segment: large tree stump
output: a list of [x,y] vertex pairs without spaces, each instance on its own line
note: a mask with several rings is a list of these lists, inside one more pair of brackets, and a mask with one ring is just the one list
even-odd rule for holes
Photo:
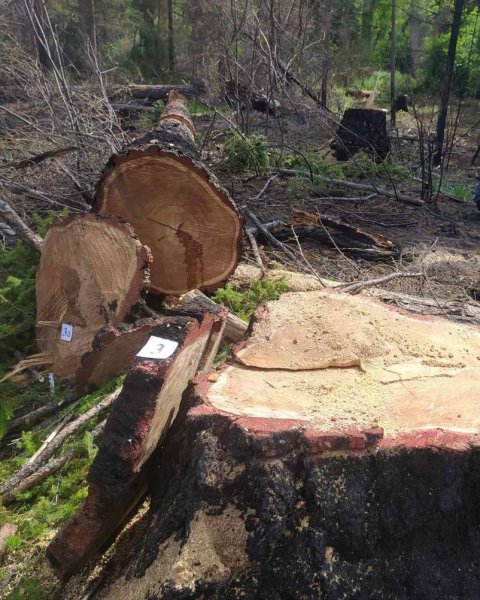
[[359,151],[362,150],[374,158],[383,160],[387,157],[391,150],[391,145],[387,130],[387,111],[383,110],[356,108],[346,109],[336,133],[336,136],[331,145],[334,155],[338,160],[343,161],[349,160],[353,156]]
[[122,152],[111,157],[99,183],[96,196],[96,209],[100,214],[120,216],[132,224],[141,241],[151,248],[154,260],[151,270],[151,291],[163,294],[178,295],[195,288],[201,289],[217,286],[232,273],[239,259],[242,223],[233,201],[206,167],[198,160],[194,144],[194,128],[183,96],[172,91],[167,105],[154,131],[145,137],[133,143]]
[[119,325],[138,301],[148,281],[148,269],[151,259],[150,251],[139,242],[129,225],[114,218],[107,218],[94,215],[86,215],[59,220],[48,229],[44,240],[36,284],[37,318],[36,327],[38,344],[42,352],[38,360],[51,363],[50,370],[58,376],[69,379],[73,378],[81,363],[82,356],[92,348],[93,339],[99,330],[108,325]]
[[367,299],[319,292],[287,294],[257,314],[251,339],[237,347],[234,361],[224,366],[217,381],[202,374],[185,397],[185,412],[152,460],[150,519],[139,545],[117,548],[118,554],[107,567],[108,582],[98,597],[119,600],[269,599],[406,598],[476,598],[480,584],[479,538],[480,456],[478,381],[480,349],[478,330],[439,320],[415,318]]
[[147,463],[177,415],[183,393],[189,382],[199,370],[209,370],[225,323],[226,312],[218,306],[210,312],[198,313],[196,305],[192,304],[179,310],[179,316],[162,316],[150,331],[150,340],[162,345],[160,358],[137,357],[125,380],[123,388],[110,413],[99,449],[88,474],[89,490],[87,498],[75,516],[60,532],[48,548],[47,554],[59,576],[65,578],[82,568],[88,558],[112,538],[146,492]]

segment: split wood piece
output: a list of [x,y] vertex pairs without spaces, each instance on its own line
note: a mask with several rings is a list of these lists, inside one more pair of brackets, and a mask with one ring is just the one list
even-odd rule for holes
[[225,281],[235,268],[240,256],[242,221],[233,201],[205,166],[197,158],[194,143],[194,130],[184,98],[173,91],[154,131],[142,139],[138,140],[110,159],[98,185],[94,208],[99,214],[120,216],[132,224],[141,241],[150,247],[154,259],[151,269],[151,291],[161,294],[179,295],[195,288],[212,288]]
[[[148,249],[140,243],[129,225],[114,218],[107,218],[94,215],[86,215],[57,221],[46,233],[37,278],[36,296],[37,302],[37,341],[42,352],[53,361],[51,369],[58,377],[73,379],[80,365],[82,356],[91,349],[93,340],[98,331],[109,324],[116,325],[122,322],[139,299],[148,282],[148,267],[152,258]],[[62,341],[62,324],[72,326],[71,339],[64,333]]]
[[97,333],[92,343],[92,350],[84,355],[81,360],[81,366],[76,374],[76,388],[79,393],[84,394],[99,388],[107,382],[129,370],[137,353],[146,343],[157,320],[153,319],[144,319],[131,326],[125,326],[120,329],[110,325],[104,328]]
[[41,237],[37,233],[33,232],[13,209],[6,201],[0,199],[0,218],[10,225],[17,235],[36,251],[41,252],[43,241]]
[[[233,313],[228,312],[226,319],[225,328],[223,333],[223,337],[230,342],[236,343],[245,338],[249,324]],[[181,303],[184,304],[200,297],[204,302],[213,307],[217,304],[200,291],[198,290],[193,290],[183,295],[180,299]]]
[[47,549],[47,554],[58,576],[62,578],[67,578],[82,567],[93,553],[110,541],[143,496],[146,490],[147,461],[164,437],[177,415],[183,394],[190,381],[205,361],[205,355],[210,355],[212,330],[224,321],[224,315],[216,310],[196,317],[180,316],[165,316],[151,331],[151,335],[178,344],[171,354],[159,359],[137,357],[125,380],[123,389],[107,421],[101,445],[88,474],[89,490],[88,497],[73,518],[60,532]]
[[390,139],[387,132],[387,111],[383,110],[356,108],[346,109],[336,133],[336,137],[331,146],[337,159],[343,161],[349,160],[355,154],[360,150],[362,150],[376,159],[385,160],[391,150],[391,146]]
[[172,91],[178,93],[188,98],[192,98],[199,97],[205,93],[205,85],[201,82],[196,82],[191,85],[156,85],[134,84],[129,84],[127,90],[133,98],[154,102],[160,100],[168,100],[169,95]]

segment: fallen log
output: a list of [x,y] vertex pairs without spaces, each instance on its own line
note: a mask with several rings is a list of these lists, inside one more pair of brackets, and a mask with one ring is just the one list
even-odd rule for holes
[[50,402],[24,415],[13,418],[8,424],[7,432],[8,434],[24,430],[29,430],[44,419],[56,413],[61,409],[78,399],[78,395],[74,393],[66,395],[60,402]]
[[188,98],[193,98],[202,96],[206,90],[203,82],[195,82],[194,84],[188,85],[174,85],[162,84],[164,85],[129,84],[126,90],[133,98],[154,102],[160,100],[168,101],[169,93],[174,92],[180,94]]
[[296,239],[311,238],[323,244],[337,248],[348,254],[369,260],[383,260],[399,257],[400,249],[390,240],[381,234],[367,232],[359,228],[351,226],[344,222],[325,214],[312,214],[302,210],[294,209],[292,215],[292,220],[290,229],[284,226],[274,229],[273,233],[281,240],[292,239],[292,227]]
[[94,215],[86,215],[57,221],[46,233],[37,278],[36,296],[37,304],[37,342],[42,352],[37,358],[37,365],[43,361],[51,363],[51,371],[61,378],[73,379],[79,367],[82,356],[91,349],[93,340],[98,331],[108,325],[119,325],[139,300],[148,280],[148,268],[151,258],[148,248],[140,243],[129,225],[114,218],[107,218]]
[[[225,328],[223,334],[224,338],[229,342],[236,343],[245,338],[249,324],[233,313],[229,312],[228,311],[226,319]],[[200,291],[198,290],[193,290],[183,295],[180,299],[181,303],[184,304],[196,299],[200,298],[211,307],[215,307],[216,303]]]
[[[88,497],[75,516],[60,532],[47,548],[47,555],[60,578],[67,578],[82,567],[91,555],[110,540],[146,492],[147,462],[167,432],[179,411],[182,395],[190,380],[200,368],[209,370],[213,359],[211,339],[213,335],[215,345],[223,327],[225,314],[216,308],[213,312],[196,313],[196,317],[178,316],[165,316],[151,331],[152,336],[139,355],[125,380],[123,388],[107,421],[101,445],[88,474],[89,490]],[[195,306],[183,307],[185,313],[195,313]]]
[[[479,528],[480,443],[476,383],[480,343],[475,328],[407,316],[368,299],[323,292],[287,294],[257,313],[252,335],[235,354],[249,357],[250,365],[226,364],[215,383],[200,375],[185,396],[185,416],[177,422],[155,457],[150,486],[151,499],[149,519],[139,542],[133,545],[130,538],[117,547],[117,566],[107,570],[102,597],[141,600],[148,598],[190,599],[238,598],[298,598],[336,598],[411,597],[411,589],[421,598],[476,596],[480,574],[472,532]],[[322,368],[318,359],[359,358],[364,367]]]
[[[379,195],[383,195],[414,206],[424,206],[425,203],[420,199],[405,195],[389,189],[379,186],[374,183],[364,184],[343,180],[315,175],[316,178],[330,185],[336,185],[352,189],[373,192]],[[305,171],[300,171],[289,169],[275,169],[275,172],[287,176],[303,176],[308,178],[312,178],[312,173]]]
[[31,230],[20,217],[6,201],[0,199],[0,217],[11,226],[17,235],[36,251],[41,252],[43,240],[39,235]]
[[44,449],[41,453],[36,455],[34,460],[30,459],[15,473],[5,482],[0,487],[0,498],[5,494],[9,493],[19,485],[21,481],[30,476],[34,473],[53,456],[56,451],[70,435],[85,425],[91,419],[95,418],[110,407],[120,394],[121,389],[119,389],[106,397],[93,407],[63,428]]
[[53,458],[44,465],[39,467],[36,471],[29,476],[22,479],[17,485],[7,492],[2,494],[2,502],[4,505],[13,501],[17,493],[25,492],[46,479],[46,478],[62,469],[67,463],[67,462],[73,458],[75,454],[75,450],[68,450],[57,458]]
[[185,98],[173,91],[154,131],[133,143],[117,155],[112,156],[98,184],[94,208],[99,214],[120,216],[132,224],[141,241],[150,247],[154,259],[150,273],[151,291],[161,294],[179,295],[195,288],[202,289],[218,286],[233,272],[240,256],[242,222],[234,204],[226,190],[221,187],[211,173],[197,158],[194,142],[194,127],[189,116]]
[[144,319],[136,322],[134,326],[125,326],[120,329],[110,325],[100,330],[92,341],[92,350],[84,354],[81,360],[81,366],[76,373],[75,384],[77,391],[81,394],[85,394],[99,388],[109,381],[129,370],[137,353],[146,343],[157,320],[153,319]]

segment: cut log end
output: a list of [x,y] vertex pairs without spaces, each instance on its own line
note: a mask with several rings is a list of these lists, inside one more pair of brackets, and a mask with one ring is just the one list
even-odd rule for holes
[[37,341],[41,351],[53,357],[52,370],[57,376],[70,379],[74,377],[84,353],[91,349],[93,339],[99,330],[108,325],[121,323],[139,299],[148,282],[148,268],[151,258],[149,250],[139,242],[129,225],[114,218],[106,218],[94,215],[86,215],[57,221],[46,233],[37,278],[36,296],[37,302]]
[[203,289],[222,284],[234,270],[240,255],[241,231],[242,223],[233,201],[206,168],[195,157],[192,144],[193,128],[183,96],[172,94],[156,130],[146,138],[133,144],[121,154],[112,157],[100,181],[96,196],[96,209],[101,215],[118,215],[132,224],[141,241],[151,249],[154,259],[151,271],[151,290],[159,294],[179,295],[195,288]]

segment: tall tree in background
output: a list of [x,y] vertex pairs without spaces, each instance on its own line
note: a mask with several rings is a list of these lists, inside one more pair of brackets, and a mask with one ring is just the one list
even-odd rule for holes
[[173,0],[167,0],[168,16],[168,66],[171,73],[175,72],[175,45],[174,22],[174,4]]
[[391,37],[390,60],[391,91],[391,123],[392,127],[396,127],[396,44],[397,40],[396,27],[396,0],[391,0]]
[[455,0],[449,45],[447,57],[446,71],[443,82],[442,87],[440,107],[437,124],[436,137],[436,151],[433,160],[434,166],[438,166],[442,163],[443,150],[449,102],[453,78],[457,45],[460,29],[462,15],[465,3],[465,0]]
[[83,40],[84,56],[84,67],[88,70],[90,69],[91,61],[91,54],[97,51],[95,19],[95,0],[77,0],[78,11],[80,31]]

